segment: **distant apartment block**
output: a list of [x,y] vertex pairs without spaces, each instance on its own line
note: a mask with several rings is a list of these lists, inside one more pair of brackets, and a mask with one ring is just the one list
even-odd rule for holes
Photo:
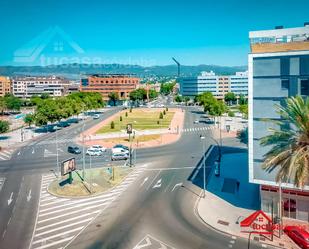
[[[263,157],[270,147],[260,146],[260,139],[270,133],[267,129],[272,128],[281,129],[277,125],[265,121],[265,119],[275,120],[280,120],[281,116],[275,110],[275,104],[279,105],[284,103],[284,100],[288,97],[298,95],[309,96],[309,26],[304,24],[304,27],[292,28],[287,28],[279,27],[273,30],[255,31],[249,33],[251,52],[248,57],[249,87],[249,182],[261,184],[261,203],[262,209],[266,212],[271,212],[273,202],[275,205],[275,213],[279,213],[278,186],[275,180],[277,169],[269,173],[262,169]],[[282,183],[283,191],[283,217],[309,221],[309,186],[305,186],[303,190],[295,189],[292,182]]]
[[38,96],[44,93],[46,93],[53,97],[58,97],[66,95],[70,92],[78,91],[78,84],[73,84],[75,83],[65,78],[54,76],[22,76],[20,77],[16,77],[12,78],[12,92],[16,97],[23,98],[30,98],[33,96]]
[[238,72],[234,75],[222,76],[217,75],[212,71],[210,72],[202,72],[200,76],[194,77],[184,77],[180,79],[180,94],[184,96],[188,96],[193,97],[204,92],[210,92],[218,99],[224,99],[225,94],[229,92],[233,92],[238,96],[242,94],[247,98],[248,92],[248,76],[247,72]]
[[108,100],[108,94],[112,92],[118,93],[120,99],[128,99],[131,92],[136,89],[139,84],[140,80],[139,78],[133,75],[119,74],[95,74],[81,79],[81,83],[80,90],[83,92],[98,92],[102,94],[104,100]]
[[9,77],[1,76],[0,77],[0,96],[2,96],[2,98],[5,94],[10,93],[11,93],[11,81]]

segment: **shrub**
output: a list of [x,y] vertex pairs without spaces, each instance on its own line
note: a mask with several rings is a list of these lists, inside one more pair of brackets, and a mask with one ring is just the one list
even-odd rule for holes
[[122,116],[120,116],[120,122],[122,122]]
[[160,121],[158,119],[157,122],[158,126],[160,123]]
[[126,111],[125,116],[128,117],[128,113]]
[[159,119],[163,119],[163,113],[161,111],[160,114]]
[[233,111],[229,111],[228,114],[229,117],[235,117],[235,113]]
[[132,113],[132,106],[129,110],[130,113]]
[[166,112],[168,112],[168,107],[166,107]]
[[164,109],[163,114],[164,115],[166,115],[166,111]]
[[9,122],[7,121],[1,121],[0,119],[0,133],[4,133],[8,131],[9,131]]
[[111,124],[111,129],[114,129],[115,127],[114,121],[112,121]]

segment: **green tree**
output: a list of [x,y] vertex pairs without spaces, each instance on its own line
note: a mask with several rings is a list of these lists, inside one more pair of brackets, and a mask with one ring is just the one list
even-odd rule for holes
[[122,116],[120,116],[120,122],[122,122]]
[[109,99],[113,102],[113,106],[116,106],[116,103],[119,99],[119,94],[116,92],[110,92],[108,95]]
[[172,93],[173,90],[176,83],[174,82],[172,83],[162,83],[160,87],[160,93],[164,95],[170,95],[168,94]]
[[163,119],[163,114],[164,113],[160,112],[159,119]]
[[50,97],[49,93],[42,93],[40,96],[41,99],[48,99]]
[[8,121],[0,120],[0,133],[5,133],[9,131],[9,122]]
[[233,102],[236,102],[237,98],[235,94],[232,92],[227,92],[229,93],[225,94],[224,98],[225,102],[229,105],[232,105]]
[[114,121],[112,121],[110,127],[111,125],[111,129],[114,129],[115,128],[115,124]]
[[242,105],[241,105],[238,107],[239,111],[240,112],[241,112],[244,118],[248,118],[248,104],[244,104]]
[[6,102],[4,98],[5,97],[0,97],[0,109],[1,115],[4,115],[4,111],[5,111],[7,107],[6,106]]
[[235,113],[233,111],[229,110],[228,112],[228,116],[231,117],[235,117]]
[[271,134],[264,137],[260,141],[262,146],[272,147],[264,156],[263,169],[271,173],[274,169],[278,169],[276,177],[276,181],[286,183],[292,180],[295,186],[302,188],[308,182],[309,176],[309,155],[308,151],[309,145],[309,96],[305,100],[300,96],[287,98],[285,105],[277,105],[276,108],[277,113],[282,117],[281,121],[270,121],[277,125],[278,129],[270,128],[269,131]]
[[237,132],[237,138],[243,143],[248,144],[248,128],[246,128]]
[[190,97],[186,96],[185,95],[184,99],[186,106],[190,100]]
[[164,109],[163,111],[163,115],[166,115],[166,111]]
[[128,117],[128,113],[126,111],[125,113],[125,117]]
[[182,102],[182,96],[178,95],[176,96],[175,96],[174,100],[178,103]]
[[7,109],[10,110],[19,111],[21,107],[21,100],[19,98],[15,97],[14,96],[10,94],[6,94],[4,97],[5,104]]
[[238,104],[241,105],[247,104],[248,102],[247,98],[244,98],[246,97],[242,94],[240,94],[238,100]]
[[149,92],[149,98],[152,99],[156,99],[154,98],[158,97],[158,91],[157,93],[154,89],[150,89]]
[[35,116],[32,114],[26,114],[25,118],[24,116],[24,121],[27,125],[28,123],[29,128],[35,121]]

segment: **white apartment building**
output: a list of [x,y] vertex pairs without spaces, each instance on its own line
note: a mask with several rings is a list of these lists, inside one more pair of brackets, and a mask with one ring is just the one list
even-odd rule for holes
[[72,88],[75,84],[71,81],[67,79],[61,77],[53,76],[23,76],[19,77],[14,77],[12,80],[12,92],[14,96],[21,98],[30,98],[33,96],[38,96],[44,93],[46,93],[53,97],[58,97],[66,95],[68,91],[67,90]]
[[229,92],[233,92],[238,96],[242,94],[246,97],[248,96],[248,72],[238,72],[234,75],[226,75],[228,76],[217,75],[212,71],[208,72],[201,72],[200,76],[194,77],[184,77],[180,78],[180,95],[186,96],[193,97],[204,92],[210,92],[218,99],[224,99],[225,94]]

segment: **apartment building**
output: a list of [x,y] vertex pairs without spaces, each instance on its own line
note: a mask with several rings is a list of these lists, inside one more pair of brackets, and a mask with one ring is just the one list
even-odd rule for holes
[[0,96],[2,96],[2,97],[6,94],[11,92],[11,81],[9,77],[4,76],[0,76]]
[[[261,185],[261,204],[263,211],[270,213],[274,202],[274,210],[278,216],[280,208],[279,203],[278,185],[275,180],[277,169],[269,173],[262,169],[263,155],[270,149],[260,145],[260,139],[269,133],[267,129],[272,128],[281,129],[276,124],[265,121],[267,119],[276,120],[280,120],[281,116],[275,110],[275,104],[283,104],[285,99],[290,96],[300,95],[305,96],[309,96],[309,26],[304,24],[304,27],[290,28],[278,27],[272,30],[254,31],[249,33],[251,52],[248,57],[249,104],[249,181]],[[309,221],[309,186],[305,186],[304,189],[296,189],[291,181],[288,183],[282,183],[283,194],[282,211],[284,217],[289,218]]]
[[117,92],[120,99],[128,99],[130,92],[136,89],[139,84],[140,80],[139,78],[133,75],[119,74],[95,74],[81,79],[80,91],[85,92],[98,92],[102,94],[104,100],[108,100],[108,94],[112,92]]
[[12,92],[16,97],[23,98],[30,98],[33,96],[38,96],[44,93],[46,93],[53,97],[58,97],[66,95],[66,89],[70,87],[73,83],[69,80],[61,77],[53,76],[20,76],[12,78]]
[[248,93],[248,76],[247,72],[238,72],[234,75],[223,76],[217,75],[212,71],[208,72],[202,72],[200,76],[194,77],[186,77],[180,78],[180,94],[184,96],[188,96],[193,97],[204,92],[210,92],[218,99],[224,99],[225,94],[229,92],[233,92],[238,96],[241,94],[247,97]]

